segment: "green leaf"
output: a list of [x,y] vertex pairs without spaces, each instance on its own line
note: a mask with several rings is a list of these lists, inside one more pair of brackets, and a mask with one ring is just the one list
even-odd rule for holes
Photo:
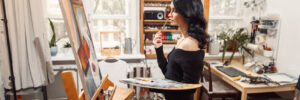
[[223,52],[222,56],[222,60],[223,62],[225,58],[225,54],[229,46],[230,41],[224,41]]
[[251,54],[251,50],[243,46],[242,45],[242,49],[246,51],[247,53],[251,55],[252,58],[254,56],[252,52]]
[[66,42],[64,45],[64,48],[70,48],[71,46],[70,42]]
[[56,35],[54,25],[50,18],[48,18],[48,19],[50,23],[51,29],[53,33],[53,34],[49,43],[50,48],[51,47],[56,46]]
[[233,51],[229,61],[230,64],[232,60],[235,54],[235,53],[239,47],[240,46],[236,46]]
[[[222,60],[223,62],[225,58],[225,54],[229,46],[230,45],[234,45],[237,47],[233,48],[234,50],[229,60],[229,62],[231,62],[234,56],[236,51],[240,48],[242,50],[244,50],[252,56],[254,55],[250,52],[251,51],[243,46],[248,43],[249,43],[250,38],[249,38],[247,29],[245,28],[239,28],[235,29],[229,28],[231,29],[224,30],[217,36],[218,38],[219,39],[224,41],[223,50]],[[243,52],[242,57],[244,57],[244,53]],[[235,42],[232,42],[233,41]]]

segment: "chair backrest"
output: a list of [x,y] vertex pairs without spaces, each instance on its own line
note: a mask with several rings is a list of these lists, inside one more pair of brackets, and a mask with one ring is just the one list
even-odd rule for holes
[[68,99],[71,100],[79,100],[79,97],[76,89],[77,89],[75,84],[73,76],[72,71],[63,71],[61,75],[64,86],[67,96]]
[[[206,67],[208,71],[206,71],[208,75],[209,87],[209,91],[212,92],[213,90],[212,86],[213,87],[212,83],[212,79],[211,68],[210,63],[206,62],[207,61],[203,61],[204,65],[204,70],[206,70]],[[203,79],[204,73],[205,75],[205,71],[202,71],[201,80],[202,84],[204,82]]]

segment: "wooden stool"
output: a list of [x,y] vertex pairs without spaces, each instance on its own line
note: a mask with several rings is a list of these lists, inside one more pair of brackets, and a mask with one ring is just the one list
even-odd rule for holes
[[[109,96],[109,100],[129,100],[133,95],[134,91],[130,89],[126,88],[118,88],[108,79],[108,75],[105,75],[104,78],[103,78],[99,88],[102,90],[108,90],[109,87],[114,87],[114,88],[110,97]],[[62,79],[66,93],[69,100],[85,100],[84,93],[85,92],[81,92],[79,96],[76,89],[76,87],[73,76],[71,71],[65,71],[61,73]],[[99,93],[101,94],[98,97],[101,99],[99,100],[103,100],[104,94]]]

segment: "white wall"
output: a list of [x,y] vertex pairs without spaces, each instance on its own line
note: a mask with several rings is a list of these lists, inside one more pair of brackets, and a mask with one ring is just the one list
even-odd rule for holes
[[300,71],[300,0],[268,0],[267,3],[267,12],[271,13],[276,12],[274,13],[279,13],[281,18],[281,25],[280,34],[279,47],[278,54],[277,67],[279,72],[283,72],[288,73],[294,76],[299,77]]

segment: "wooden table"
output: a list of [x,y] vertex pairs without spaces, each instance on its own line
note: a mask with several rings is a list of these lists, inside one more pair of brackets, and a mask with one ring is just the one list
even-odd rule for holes
[[[296,82],[295,84],[283,85],[269,84],[271,85],[257,84],[250,84],[243,82],[239,81],[235,81],[230,77],[225,74],[217,69],[216,69],[215,65],[212,65],[211,63],[211,72],[218,76],[219,77],[226,82],[234,87],[242,93],[241,98],[241,100],[247,100],[247,94],[256,93],[262,93],[273,92],[290,91],[295,91],[296,87]],[[248,70],[244,67],[240,61],[235,60],[228,66],[223,66],[226,67],[233,67],[247,74],[247,75],[256,76],[261,76],[253,72]],[[205,60],[209,63],[214,62],[220,62],[220,60]]]

